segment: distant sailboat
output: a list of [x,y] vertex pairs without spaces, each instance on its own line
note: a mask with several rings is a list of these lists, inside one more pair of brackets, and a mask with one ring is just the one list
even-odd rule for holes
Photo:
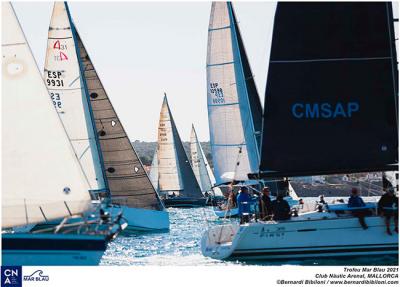
[[193,170],[202,192],[205,193],[210,193],[216,196],[223,196],[221,191],[218,187],[212,188],[215,184],[215,178],[200,143],[198,140],[194,125],[192,125],[190,140],[190,144],[191,160]]
[[110,101],[71,18],[67,4],[62,2],[55,2],[49,33],[48,46],[45,69],[46,81],[52,96],[53,101],[65,124],[67,132],[72,138],[76,152],[81,160],[84,170],[88,172],[90,178],[94,178],[93,163],[97,171],[93,186],[102,197],[107,196],[111,198],[112,203],[121,206],[124,217],[128,224],[126,231],[145,230],[163,230],[169,228],[169,216],[151,183]]
[[[266,178],[306,176],[343,173],[343,174],[378,171],[398,171],[398,74],[392,6],[390,2],[279,2],[276,9],[265,100],[266,104],[264,113],[262,147],[259,177]],[[258,259],[294,259],[392,255],[398,258],[399,246],[398,233],[391,233],[385,224],[385,219],[376,213],[376,203],[368,202],[363,207],[350,207],[346,204],[328,204],[322,212],[307,212],[287,220],[277,220],[270,222],[252,222],[248,224],[212,227],[202,236],[202,254],[215,258]],[[365,222],[358,218],[365,217]]]
[[[40,73],[12,6],[9,2],[2,2],[2,9],[2,134],[2,229],[45,222],[51,220],[79,215],[91,209],[91,201],[89,193],[89,183],[83,173],[62,123],[54,108]],[[107,235],[88,235],[83,232],[79,234],[75,233],[68,234],[54,233],[50,234],[36,233],[2,233],[2,265],[97,265],[107,246]]]
[[260,158],[259,151],[262,117],[262,109],[261,104],[247,57],[232,4],[224,2],[212,2],[208,34],[207,63],[207,86],[210,139],[216,181],[217,185],[237,181],[248,181],[248,174],[257,172]]
[[158,191],[158,172],[159,174],[158,167],[158,159],[157,150],[156,150],[153,156],[153,158],[150,171],[149,173],[149,177],[152,183],[155,190]]
[[161,109],[158,133],[158,145],[157,149],[158,167],[158,187],[159,191],[164,197],[164,204],[168,207],[189,207],[204,206],[207,200],[203,195],[183,146],[174,121],[165,95]]

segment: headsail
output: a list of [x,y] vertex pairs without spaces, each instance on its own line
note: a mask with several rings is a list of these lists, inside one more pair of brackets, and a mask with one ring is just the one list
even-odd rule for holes
[[154,154],[149,175],[150,180],[156,190],[158,190],[158,178],[159,174],[158,165],[158,160],[157,149]]
[[398,125],[397,121],[398,79],[392,9],[390,3],[357,2],[289,3],[278,3],[276,12],[265,100],[261,165],[260,169],[263,176],[292,176],[373,171],[397,169],[398,159]]
[[117,115],[105,90],[76,29],[74,29],[80,53],[80,59],[83,66],[84,77],[86,81],[88,94],[90,98],[90,103],[96,125],[97,132],[105,170],[106,177],[111,196],[113,202],[125,205],[129,207],[162,210],[163,206],[138,156]]
[[96,140],[95,130],[85,88],[84,80],[81,75],[79,60],[77,53],[76,41],[73,34],[73,28],[65,2],[55,2],[48,34],[48,43],[46,55],[44,78],[54,105],[65,127],[67,133],[82,166],[84,172],[88,179],[91,189],[96,190],[101,190],[106,188],[102,167],[101,160]]
[[168,192],[169,191],[178,191],[180,196],[199,198],[203,197],[199,186],[188,158],[186,154],[169,108],[166,95],[164,99],[160,115],[158,138],[158,151],[157,149],[158,159],[159,181],[158,183],[160,191]]
[[2,127],[2,227],[5,228],[51,220],[86,211],[90,207],[89,187],[58,115],[54,107],[30,49],[10,2],[2,2],[2,11]]
[[[191,161],[193,170],[197,180],[203,193],[212,191],[212,188],[215,184],[215,178],[199,141],[198,140],[196,132],[194,126],[192,125],[191,135],[190,140],[190,145]],[[216,195],[221,196],[222,194],[219,188],[215,188],[214,191]]]
[[208,36],[207,65],[207,85],[210,137],[216,180],[218,184],[235,180],[248,180],[247,174],[258,171],[259,159],[259,146],[261,127],[262,110],[260,101],[241,37],[233,8],[231,2],[212,2]]

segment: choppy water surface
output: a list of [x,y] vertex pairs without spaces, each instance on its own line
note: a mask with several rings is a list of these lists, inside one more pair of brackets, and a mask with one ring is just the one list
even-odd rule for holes
[[221,261],[208,258],[203,256],[200,249],[200,240],[203,233],[207,228],[207,224],[210,226],[235,221],[235,219],[230,219],[222,220],[215,217],[210,207],[204,208],[181,209],[173,208],[168,209],[170,216],[170,231],[163,233],[139,233],[128,236],[118,236],[118,238],[109,244],[108,248],[101,261],[101,265],[170,265],[174,266],[217,265],[281,265],[285,264],[298,265],[398,265],[397,259],[392,257],[361,258],[343,259],[344,260],[333,259],[298,261],[288,261],[266,262],[259,261],[253,262]]

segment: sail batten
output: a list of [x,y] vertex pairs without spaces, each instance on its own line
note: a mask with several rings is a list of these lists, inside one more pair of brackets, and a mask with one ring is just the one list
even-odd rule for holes
[[54,107],[33,56],[11,4],[7,2],[2,2],[2,64],[3,68],[2,79],[2,151],[2,227],[6,228],[29,224],[37,223],[83,213],[90,208],[89,183],[86,178],[67,135],[63,124]]
[[207,85],[209,125],[211,147],[217,184],[221,184],[235,180],[248,180],[247,173],[258,171],[259,155],[259,140],[257,136],[261,130],[261,105],[245,52],[239,29],[231,3],[219,2],[212,3],[208,35],[207,66]]
[[398,129],[397,116],[398,78],[393,51],[394,43],[391,32],[393,28],[393,17],[389,3],[278,3],[276,11],[265,100],[262,151],[260,170],[262,177],[296,176],[392,170],[398,168]]

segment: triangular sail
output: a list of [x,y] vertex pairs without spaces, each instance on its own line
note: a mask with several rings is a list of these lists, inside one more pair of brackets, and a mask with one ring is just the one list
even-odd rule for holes
[[163,207],[153,186],[134,148],[121,123],[103,86],[77,31],[76,36],[80,54],[80,59],[83,66],[84,76],[87,84],[87,88],[90,99],[90,103],[96,125],[103,160],[105,167],[105,172],[111,196],[113,202],[125,205],[130,207],[161,210]]
[[390,3],[359,2],[277,3],[265,100],[261,168],[262,177],[314,175],[337,173],[351,173],[397,169],[398,159],[398,124],[397,119],[398,77],[392,8]]
[[25,37],[10,2],[2,2],[2,134],[2,227],[7,228],[22,225],[42,222],[84,212],[90,207],[89,187],[58,115],[54,107]]
[[164,97],[163,105],[161,110],[159,127],[158,150],[159,187],[159,191],[178,191],[180,196],[198,198],[203,197],[201,190],[195,176],[189,160],[186,154],[168,105],[167,98]]
[[48,34],[48,43],[46,55],[44,78],[54,105],[66,129],[67,133],[82,166],[83,170],[87,177],[92,190],[101,190],[106,188],[100,157],[96,140],[95,130],[86,93],[84,81],[81,76],[81,72],[72,25],[68,14],[66,3],[55,1]]
[[159,174],[158,165],[158,160],[157,149],[154,154],[150,170],[149,175],[149,177],[156,191],[157,189],[158,191],[158,178]]
[[218,184],[235,180],[248,180],[248,174],[258,170],[259,158],[259,144],[260,137],[262,108],[244,48],[240,33],[231,3],[221,2],[212,2],[208,36],[207,65],[207,79],[208,109],[210,133],[210,139],[216,180]]

